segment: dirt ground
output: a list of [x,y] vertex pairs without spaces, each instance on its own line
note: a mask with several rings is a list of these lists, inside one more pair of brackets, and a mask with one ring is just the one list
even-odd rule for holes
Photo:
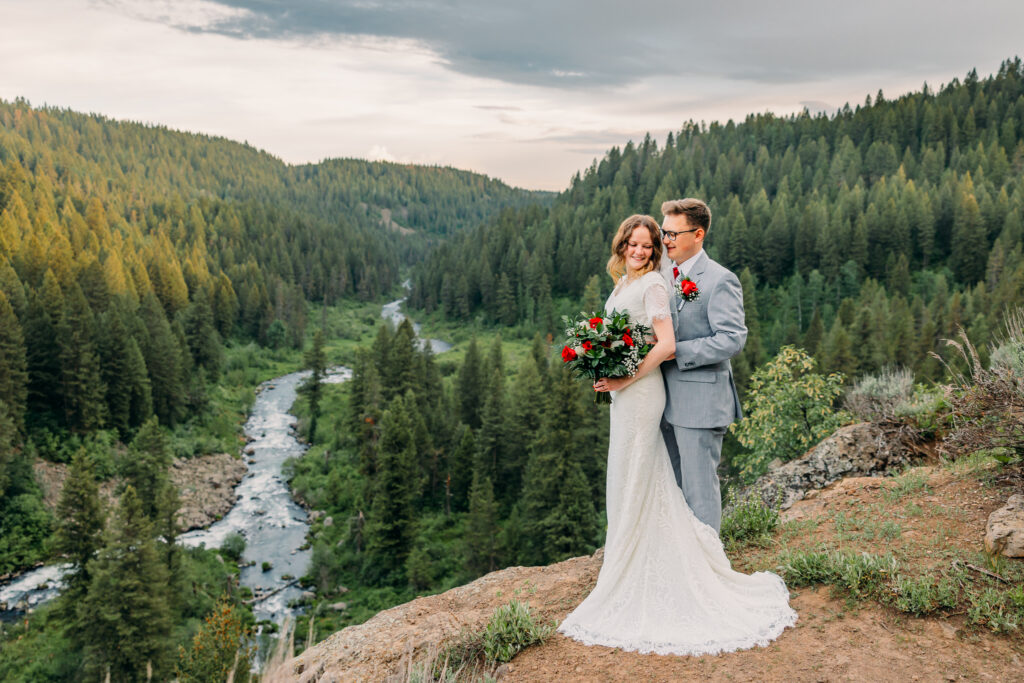
[[[964,613],[920,619],[870,601],[852,602],[832,594],[830,587],[790,588],[800,621],[766,648],[702,657],[645,655],[597,646],[585,646],[559,634],[519,654],[497,673],[499,681],[778,681],[786,683],[828,681],[1024,681],[1024,635],[997,635],[981,626],[969,626]],[[783,523],[765,546],[730,550],[735,568],[746,572],[777,567],[780,554],[788,550],[831,548],[895,555],[905,576],[948,568],[953,561],[981,566],[985,520],[1021,484],[996,481],[994,472],[936,467],[915,468],[900,478],[854,478],[843,480],[799,502],[783,514]],[[295,681],[408,680],[409,662],[422,661],[462,629],[481,630],[494,608],[516,597],[529,603],[535,616],[546,622],[560,621],[591,591],[603,559],[600,551],[593,556],[576,558],[546,567],[515,567],[491,573],[467,585],[385,610],[364,624],[337,632],[290,663]],[[1024,573],[1016,563],[1001,570],[1020,578]]]
[[[642,655],[606,648],[585,646],[558,634],[541,646],[528,649],[514,659],[506,681],[674,681],[697,680],[734,681],[1024,681],[1024,638],[996,635],[976,627],[966,627],[963,615],[940,618],[917,618],[871,603],[848,603],[845,599],[833,597],[828,587],[791,589],[799,623],[766,648],[713,656],[689,657]],[[947,566],[954,560],[981,556],[985,523],[991,511],[1003,505],[1011,490],[969,474],[938,467],[921,467],[898,479],[852,478],[841,481],[797,504],[783,514],[784,523],[771,546],[730,553],[737,570],[770,569],[780,549],[841,548],[855,552],[894,553],[907,574]],[[574,594],[542,596],[547,605],[583,600],[591,584],[585,581]],[[561,620],[569,610],[554,610],[554,618]]]
[[920,619],[899,616],[893,611],[872,607],[850,608],[830,597],[828,588],[797,591],[791,604],[800,615],[799,622],[768,647],[713,656],[690,657],[643,655],[597,646],[585,646],[559,634],[541,646],[528,649],[514,659],[505,681],[685,681],[690,680],[792,682],[845,681],[1020,681],[1024,664],[1020,643],[989,634],[966,635],[954,620]]

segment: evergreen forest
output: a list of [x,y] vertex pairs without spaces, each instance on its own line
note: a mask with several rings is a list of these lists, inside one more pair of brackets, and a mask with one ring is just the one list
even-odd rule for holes
[[[687,124],[660,145],[650,138],[613,149],[573,179],[552,205],[509,208],[487,222],[441,243],[412,269],[410,304],[438,330],[477,330],[459,362],[415,349],[410,328],[382,329],[356,363],[355,379],[333,397],[334,426],[318,422],[312,454],[295,465],[295,493],[333,516],[333,527],[315,527],[313,580],[326,598],[344,585],[351,611],[333,625],[356,622],[423,591],[443,590],[502,566],[552,562],[592,551],[602,543],[607,413],[593,405],[587,388],[569,378],[550,348],[561,340],[561,315],[598,309],[614,283],[604,273],[611,238],[621,219],[636,212],[659,216],[662,201],[690,195],[707,199],[714,216],[706,248],[710,255],[741,275],[749,333],[745,351],[732,364],[745,399],[752,375],[787,347],[800,347],[828,380],[830,400],[860,377],[894,368],[907,369],[921,386],[944,379],[946,363],[959,362],[945,342],[963,328],[985,358],[999,338],[1005,312],[1024,303],[1024,63],[1014,58],[983,80],[974,71],[934,91],[930,87],[890,100],[880,93],[833,115],[752,115],[740,123]],[[732,435],[726,440],[725,469],[735,476],[748,457]],[[842,423],[832,415],[821,426]]]
[[[354,369],[346,384],[307,383],[294,410],[311,449],[288,467],[295,497],[321,514],[311,524],[312,566],[301,582],[316,592],[296,630],[317,639],[413,597],[446,589],[507,565],[549,563],[595,550],[603,541],[608,414],[557,359],[562,315],[598,309],[614,284],[604,272],[613,231],[631,213],[659,214],[664,199],[703,197],[714,214],[705,249],[741,277],[749,332],[746,348],[732,363],[743,395],[758,382],[755,373],[791,346],[802,348],[837,385],[890,368],[905,368],[923,385],[940,381],[956,358],[944,343],[963,329],[986,360],[1008,310],[1024,305],[1024,63],[1017,57],[984,79],[976,73],[890,100],[881,92],[831,114],[751,115],[741,122],[687,123],[660,143],[649,137],[610,150],[555,195],[513,189],[494,179],[459,170],[343,159],[293,167],[245,144],[19,102],[0,102],[0,574],[59,558],[75,567],[69,587],[26,643],[46,643],[34,659],[27,644],[0,655],[0,678],[64,681],[109,670],[125,681],[154,666],[160,679],[190,680],[174,647],[201,642],[203,617],[225,614],[222,628],[239,628],[251,617],[231,586],[233,568],[208,552],[174,548],[176,496],[165,475],[172,457],[199,455],[230,441],[198,437],[216,430],[238,437],[222,393],[243,374],[252,393],[256,375],[231,373],[245,359],[272,357],[310,368],[316,380],[335,362]],[[455,351],[437,355],[418,340],[411,324],[381,325],[340,345],[337,315],[395,298],[405,277],[412,283],[407,306],[428,332],[455,341]],[[70,465],[57,515],[46,509],[32,466],[46,460]],[[106,510],[96,486],[115,475],[121,481],[117,506]],[[111,654],[117,638],[140,643],[128,658]],[[743,459],[741,443],[728,439],[726,468]],[[128,596],[116,608],[103,600],[115,592]],[[344,598],[344,611],[326,609]]]
[[598,293],[589,300],[602,302],[614,283],[604,274],[611,238],[623,218],[635,212],[661,218],[660,205],[667,199],[691,196],[707,200],[714,218],[705,244],[709,255],[741,276],[750,335],[742,356],[733,362],[740,382],[785,344],[797,344],[819,359],[824,369],[854,376],[893,365],[911,368],[921,380],[938,379],[942,366],[928,355],[964,326],[977,345],[988,342],[1004,309],[1024,302],[1024,66],[1016,59],[1004,62],[997,74],[981,80],[975,71],[934,91],[930,87],[890,100],[881,91],[858,107],[845,106],[833,116],[753,114],[741,122],[689,123],[659,146],[652,138],[613,149],[576,177],[550,208],[534,207],[512,210],[439,246],[412,274],[414,305],[456,320],[483,319],[511,327],[523,326],[549,333],[560,333],[552,299],[582,300],[589,286]]
[[[154,666],[161,677],[171,672],[176,644],[190,637],[230,580],[230,572],[209,563],[212,555],[173,549],[177,499],[166,479],[171,459],[237,448],[240,420],[261,370],[237,366],[265,351],[292,356],[307,343],[309,309],[375,301],[398,290],[402,265],[417,260],[436,241],[479,223],[503,208],[548,202],[549,194],[519,190],[482,175],[451,169],[341,159],[294,167],[245,144],[53,108],[37,108],[18,100],[0,103],[0,576],[60,557],[72,560],[74,579],[47,618],[49,665],[0,662],[0,677],[75,679],[82,671],[99,679],[107,666],[116,680],[137,680],[143,667]],[[71,466],[65,488],[71,519],[45,506],[35,467],[47,461]],[[109,607],[108,630],[89,631],[100,640],[82,640],[80,630],[113,595],[126,596],[123,604]],[[137,636],[150,647],[129,663],[109,659],[115,640]],[[95,486],[114,477],[118,482],[118,509],[104,510]],[[129,587],[140,589],[139,604],[130,606]],[[132,618],[143,631],[131,633]],[[19,652],[32,654],[31,641]]]

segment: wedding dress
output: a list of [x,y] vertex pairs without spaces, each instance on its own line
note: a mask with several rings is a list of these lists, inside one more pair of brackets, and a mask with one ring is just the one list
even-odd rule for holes
[[[767,571],[746,575],[733,571],[715,530],[694,517],[677,484],[659,426],[666,399],[660,367],[612,396],[606,496],[608,527],[602,568],[593,592],[558,626],[558,631],[587,645],[601,645],[646,653],[689,655],[711,654],[767,645],[798,618],[788,604],[789,593],[781,578]],[[605,304],[605,311],[625,311],[636,321],[650,326],[653,320],[671,316],[669,287],[661,274],[653,271],[631,281],[621,281]]]

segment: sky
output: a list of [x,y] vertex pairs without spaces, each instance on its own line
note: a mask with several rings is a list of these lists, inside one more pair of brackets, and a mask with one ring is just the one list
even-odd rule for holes
[[340,156],[451,166],[480,172],[529,189],[559,190],[610,148],[652,134],[660,143],[687,121],[741,120],[750,113],[832,112],[846,102],[856,105],[880,89],[889,97],[962,78],[973,67],[983,76],[997,71],[1002,60],[1024,54],[1024,1],[979,1],[969,5],[943,0],[777,0],[627,0],[0,0],[0,97],[94,113],[245,141],[291,163],[309,163]]

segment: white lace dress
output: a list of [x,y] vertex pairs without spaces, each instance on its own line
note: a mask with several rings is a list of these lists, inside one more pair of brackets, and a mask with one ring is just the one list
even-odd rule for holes
[[[712,654],[766,645],[797,620],[797,613],[788,606],[789,592],[780,577],[767,571],[746,575],[733,571],[715,530],[695,518],[677,485],[659,425],[666,400],[661,369],[650,373],[612,396],[606,497],[608,525],[603,564],[594,590],[557,628],[562,633],[588,645],[602,645],[646,653],[689,655]],[[606,311],[627,311],[633,319],[650,326],[652,320],[671,316],[668,283],[655,271],[629,282],[621,282],[604,306]]]

